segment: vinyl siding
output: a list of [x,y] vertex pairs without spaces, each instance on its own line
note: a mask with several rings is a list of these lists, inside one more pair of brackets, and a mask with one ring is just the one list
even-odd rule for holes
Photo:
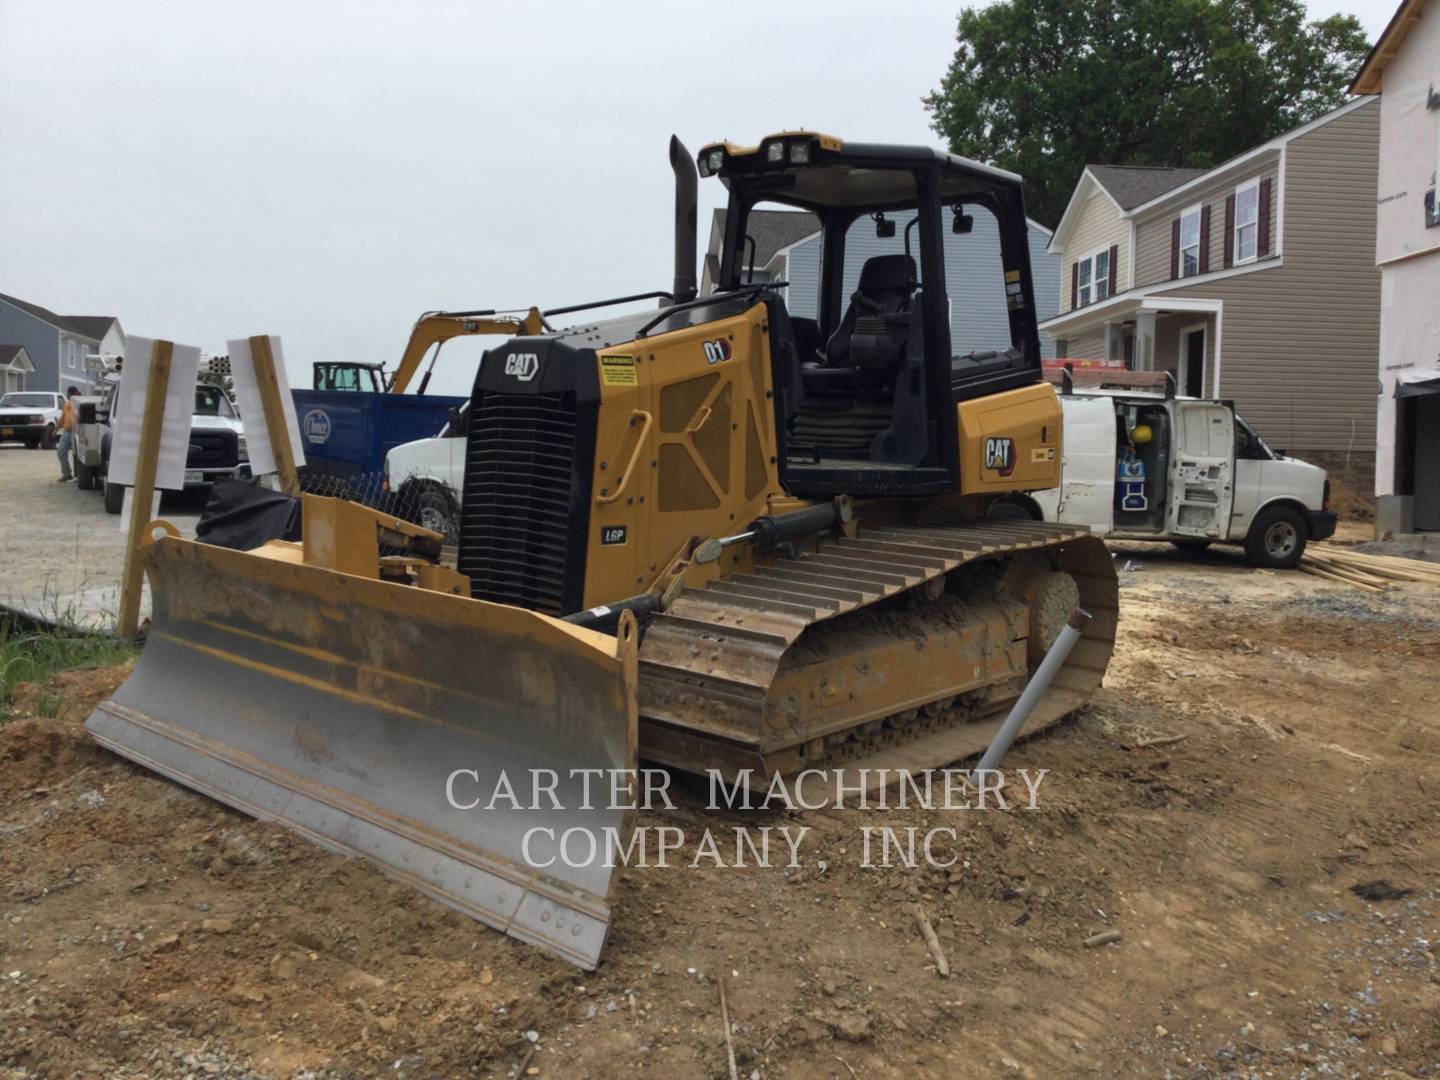
[[1105,340],[1103,326],[1097,330],[1084,332],[1072,335],[1066,340],[1066,349],[1063,359],[1103,359]]
[[[1379,104],[1373,101],[1292,140],[1286,151],[1284,266],[1168,291],[1160,296],[1213,298],[1224,300],[1220,395],[1234,399],[1238,408],[1273,444],[1293,450],[1359,451],[1374,448],[1376,371],[1379,344],[1380,274],[1374,266]],[[1166,362],[1165,346],[1157,342],[1157,361]]]
[[[950,299],[952,350],[957,355],[980,349],[1009,347],[1010,337],[996,220],[988,212],[973,209],[974,229],[969,235],[945,234],[946,284]],[[818,233],[792,247],[788,253],[788,280],[787,307],[792,316],[817,318],[821,241]],[[873,256],[903,252],[904,227],[913,215],[896,215],[897,230],[894,238],[877,238],[867,218],[851,228],[848,235],[843,290],[847,297],[857,288],[860,271],[865,261]],[[1049,237],[1038,229],[1030,229],[1028,237],[1038,321],[1057,314],[1059,257],[1046,253]],[[1040,333],[1042,356],[1054,356],[1053,343],[1048,334]]]
[[1277,252],[1280,240],[1277,228],[1280,202],[1278,181],[1279,153],[1277,149],[1268,159],[1256,160],[1253,168],[1240,176],[1199,186],[1180,202],[1137,219],[1135,276],[1138,286],[1152,285],[1170,280],[1173,221],[1185,210],[1197,204],[1211,206],[1209,267],[1212,272],[1224,269],[1225,202],[1237,187],[1256,179],[1270,179],[1272,183],[1270,215],[1270,251],[1272,256]]
[[59,367],[60,332],[56,327],[0,300],[0,342],[24,346],[35,370],[26,377],[26,388],[35,391],[58,391],[60,378]]
[[1065,244],[1061,269],[1060,294],[1067,312],[1075,306],[1072,288],[1072,266],[1076,260],[1086,258],[1098,250],[1112,246],[1118,246],[1116,292],[1121,292],[1130,287],[1129,265],[1130,228],[1111,199],[1097,188],[1086,200]]

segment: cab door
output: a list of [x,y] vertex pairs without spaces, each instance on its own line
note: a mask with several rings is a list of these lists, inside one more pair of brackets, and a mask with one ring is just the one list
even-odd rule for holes
[[1174,440],[1166,521],[1169,532],[1181,537],[1225,539],[1234,496],[1234,423],[1231,408],[1219,402],[1177,401],[1174,405]]

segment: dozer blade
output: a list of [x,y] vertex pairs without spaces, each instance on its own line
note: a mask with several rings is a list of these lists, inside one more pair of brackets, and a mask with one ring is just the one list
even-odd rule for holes
[[[133,674],[86,722],[97,741],[120,754],[262,820],[280,821],[327,848],[364,857],[446,905],[585,968],[594,968],[607,933],[612,870],[603,865],[607,829],[625,843],[632,817],[610,797],[608,771],[590,793],[582,770],[633,770],[636,751],[636,645],[633,618],[613,637],[586,631],[524,610],[166,537],[142,549],[154,610],[148,639]],[[568,845],[574,868],[561,859],[560,836],[578,826],[596,839],[601,854],[590,860],[587,842]],[[491,801],[503,774],[516,798]],[[541,768],[556,773],[554,795],[531,792],[551,779]]]

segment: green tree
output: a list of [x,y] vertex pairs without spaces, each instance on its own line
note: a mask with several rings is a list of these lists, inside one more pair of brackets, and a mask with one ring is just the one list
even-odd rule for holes
[[1350,81],[1369,50],[1364,32],[1355,17],[1343,14],[1307,23],[1302,0],[1005,0],[958,16],[957,50],[939,89],[924,99],[934,126],[955,153],[991,162],[1025,176],[1029,213],[1048,225],[1056,225],[1083,167],[1089,163],[1210,167],[1343,103]]

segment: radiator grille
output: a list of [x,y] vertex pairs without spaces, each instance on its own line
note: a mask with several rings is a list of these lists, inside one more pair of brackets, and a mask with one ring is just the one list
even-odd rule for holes
[[192,431],[189,436],[189,447],[186,464],[189,469],[232,467],[238,465],[238,444],[236,436],[233,432],[224,431],[202,432]]
[[572,539],[572,500],[576,466],[577,420],[575,394],[569,392],[528,395],[485,393],[472,408],[469,423],[458,570],[470,578],[472,597],[556,615],[567,614],[567,599],[577,594],[579,584],[568,579],[580,570],[573,570],[571,555],[581,538]]

